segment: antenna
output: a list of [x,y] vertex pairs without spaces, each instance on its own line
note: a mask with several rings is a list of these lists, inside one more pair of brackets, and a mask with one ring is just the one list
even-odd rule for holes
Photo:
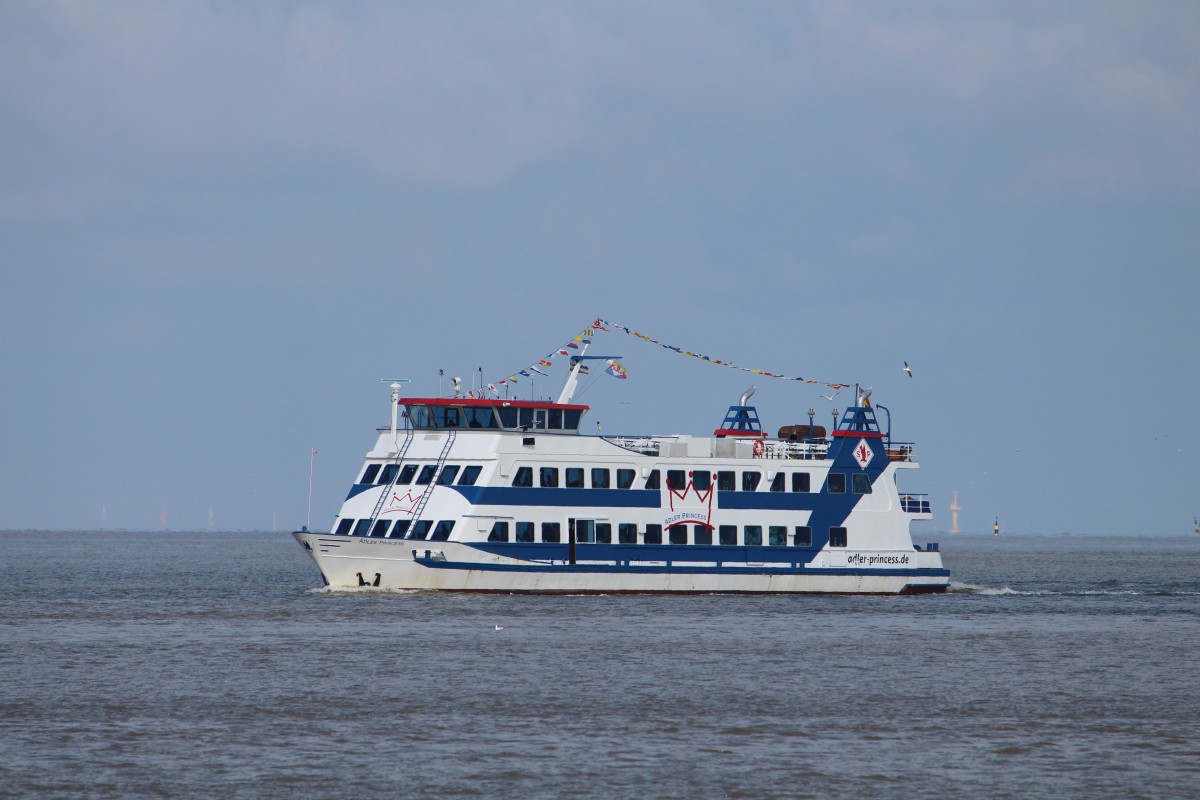
[[952,526],[949,532],[951,534],[959,534],[958,521],[958,513],[961,509],[957,502],[957,493],[955,490],[952,501],[949,507],[952,513]]

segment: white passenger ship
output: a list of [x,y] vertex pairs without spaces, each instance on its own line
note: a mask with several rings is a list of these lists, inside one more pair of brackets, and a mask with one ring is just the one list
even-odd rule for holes
[[855,390],[857,399],[830,431],[812,424],[787,426],[770,438],[745,393],[711,437],[586,435],[579,431],[587,406],[570,403],[582,362],[575,358],[557,403],[469,397],[401,398],[399,383],[392,383],[392,426],[381,429],[328,534],[301,530],[293,534],[313,558],[328,586],[492,592],[603,593],[629,592],[752,593],[944,593],[950,581],[936,544],[914,545],[909,530],[910,521],[932,519],[927,495],[900,492],[901,474],[918,468],[911,444],[891,441],[890,430],[881,430],[867,392]]

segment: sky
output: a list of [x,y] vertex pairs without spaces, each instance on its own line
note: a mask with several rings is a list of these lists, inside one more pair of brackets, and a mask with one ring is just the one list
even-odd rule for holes
[[[1193,2],[186,2],[11,0],[0,5],[0,529],[292,529],[306,523],[311,457],[313,527],[329,525],[389,409],[386,378],[407,377],[412,396],[437,395],[439,374],[494,382],[552,352],[599,316],[691,351],[786,375],[869,385],[892,415],[893,438],[914,442],[922,467],[901,488],[930,494],[937,519],[915,530],[947,530],[955,492],[963,531],[1046,533],[1189,535],[1200,506],[1200,357],[1200,6]],[[591,352],[622,356],[629,380],[596,374],[580,389],[588,432],[708,435],[748,387],[768,429],[843,409],[850,394],[701,363],[612,330],[598,334]],[[562,367],[547,380],[518,383],[517,396],[557,396]]]

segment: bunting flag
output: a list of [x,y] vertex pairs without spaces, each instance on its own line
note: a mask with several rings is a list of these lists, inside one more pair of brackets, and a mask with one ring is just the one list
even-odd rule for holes
[[802,382],[837,389],[847,388],[850,384],[838,382],[831,382],[807,378],[790,376],[780,373],[758,369],[747,368],[738,366],[731,361],[714,358],[662,342],[649,336],[613,322],[599,319],[591,326],[596,329],[606,330],[610,327],[677,353],[715,364],[762,376]]
[[605,371],[612,376],[623,380],[629,378],[626,370],[617,360],[609,360],[607,363],[608,365]]

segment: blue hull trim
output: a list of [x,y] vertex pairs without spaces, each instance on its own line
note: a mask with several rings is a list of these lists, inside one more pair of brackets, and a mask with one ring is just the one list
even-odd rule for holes
[[454,562],[437,559],[416,558],[415,561],[423,566],[436,569],[503,572],[623,574],[669,574],[760,575],[805,575],[938,577],[950,577],[947,569],[893,569],[742,567],[663,566],[616,564],[612,565],[580,564],[573,565],[559,564],[493,564],[473,562]]

